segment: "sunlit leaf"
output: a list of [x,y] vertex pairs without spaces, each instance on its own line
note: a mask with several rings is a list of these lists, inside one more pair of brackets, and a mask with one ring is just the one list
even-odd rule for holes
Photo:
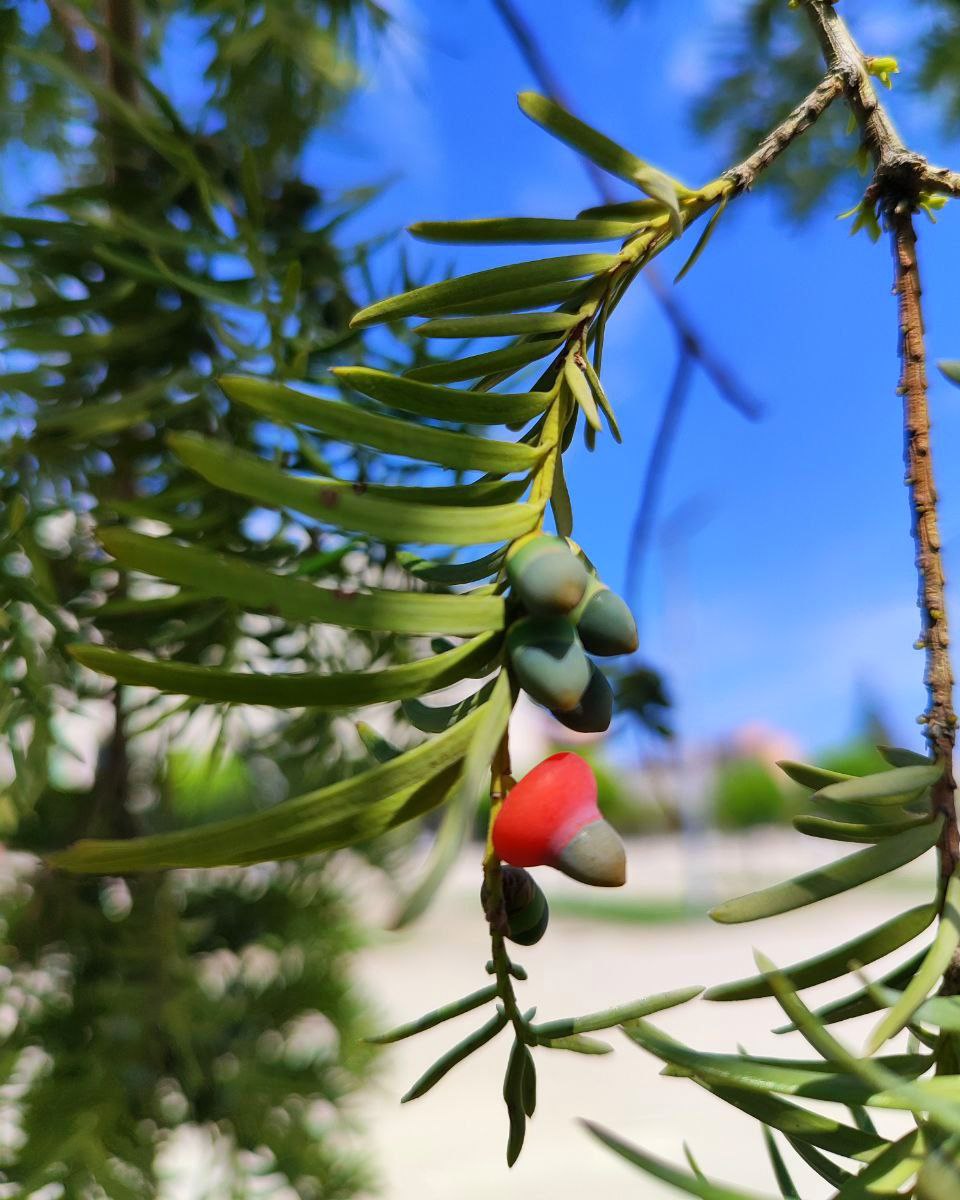
[[940,817],[931,823],[905,833],[898,838],[873,846],[787,881],[721,904],[709,914],[719,923],[738,923],[760,919],[796,909],[843,892],[886,874],[920,857],[936,844],[944,819]]
[[460,305],[490,298],[500,293],[596,275],[608,270],[619,262],[616,255],[593,253],[550,258],[493,268],[418,288],[375,303],[357,313],[350,324],[357,329],[406,316],[428,316]]
[[444,595],[376,590],[355,593],[318,586],[303,579],[272,573],[238,557],[212,553],[196,546],[184,547],[167,538],[151,538],[118,528],[101,530],[101,541],[123,565],[193,589],[206,595],[229,599],[253,611],[271,612],[295,621],[322,622],[354,628],[383,630],[399,634],[446,633],[479,633],[504,628],[503,599],[494,596]]
[[284,472],[260,458],[221,442],[192,435],[170,437],[171,446],[185,463],[210,482],[268,505],[289,507],[326,524],[352,532],[365,533],[386,542],[463,545],[509,541],[533,529],[540,510],[531,503],[473,506],[422,503],[416,491],[412,502],[403,502],[399,490],[385,498],[366,494],[363,486]]
[[422,425],[365,411],[360,408],[311,396],[266,380],[231,377],[220,380],[221,385],[230,398],[274,420],[303,425],[335,440],[356,444],[457,469],[508,473],[530,470],[542,456],[544,450],[512,442],[502,442]]
[[500,639],[488,633],[441,655],[376,671],[324,675],[265,673],[249,673],[169,661],[149,660],[96,645],[73,645],[70,652],[81,664],[128,685],[150,687],[168,693],[192,696],[208,701],[264,705],[287,708],[306,707],[345,709],[424,695],[462,680],[478,667],[490,663]]

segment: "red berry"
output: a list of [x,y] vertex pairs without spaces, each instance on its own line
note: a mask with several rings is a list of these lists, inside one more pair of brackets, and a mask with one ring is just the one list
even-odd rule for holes
[[494,849],[500,859],[517,867],[550,865],[581,881],[601,886],[619,886],[625,881],[625,854],[618,836],[602,817],[597,806],[597,784],[590,766],[577,754],[565,752],[553,755],[537,766],[514,787],[505,800],[494,824],[493,833]]

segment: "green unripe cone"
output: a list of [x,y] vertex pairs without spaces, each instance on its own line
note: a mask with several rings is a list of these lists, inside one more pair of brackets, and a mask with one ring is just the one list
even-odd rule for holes
[[591,675],[589,684],[580,701],[572,710],[565,712],[558,711],[553,714],[558,721],[571,730],[582,733],[597,733],[606,731],[609,727],[612,719],[614,699],[613,692],[606,678],[596,665],[591,663]]
[[586,568],[562,538],[541,535],[524,542],[515,550],[509,553],[506,566],[507,576],[514,593],[529,613],[539,616],[561,615],[570,612],[580,603],[587,587],[589,576]]
[[507,645],[512,669],[518,683],[534,700],[553,710],[566,713],[575,708],[587,690],[591,677],[591,665],[570,622],[562,618],[546,619],[527,617],[513,625],[507,634]]
[[[505,937],[516,943],[525,946],[533,945],[541,940],[547,928],[549,920],[549,908],[544,893],[532,876],[525,869],[504,865],[502,869],[503,898],[508,927]],[[487,891],[485,883],[481,891],[481,903],[486,907]]]
[[600,585],[588,597],[577,617],[577,630],[584,648],[590,653],[602,656],[613,656],[633,653],[638,648],[638,633],[635,620],[626,602],[606,586]]

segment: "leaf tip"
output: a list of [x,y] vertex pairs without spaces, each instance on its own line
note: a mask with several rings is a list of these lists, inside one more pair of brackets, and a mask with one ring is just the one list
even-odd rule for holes
[[707,911],[707,917],[716,923],[725,924],[733,923],[730,913],[730,902],[724,902]]

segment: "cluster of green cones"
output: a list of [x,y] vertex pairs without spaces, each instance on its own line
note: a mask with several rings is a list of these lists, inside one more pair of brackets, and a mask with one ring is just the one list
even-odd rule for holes
[[567,540],[538,533],[514,542],[507,559],[506,570],[513,598],[523,614],[509,627],[507,642],[511,670],[518,684],[533,700],[549,709],[558,721],[576,732],[604,732],[610,725],[613,709],[613,692],[603,672],[587,657],[588,653],[604,657],[633,653],[638,645],[637,625],[625,601],[601,582]]

